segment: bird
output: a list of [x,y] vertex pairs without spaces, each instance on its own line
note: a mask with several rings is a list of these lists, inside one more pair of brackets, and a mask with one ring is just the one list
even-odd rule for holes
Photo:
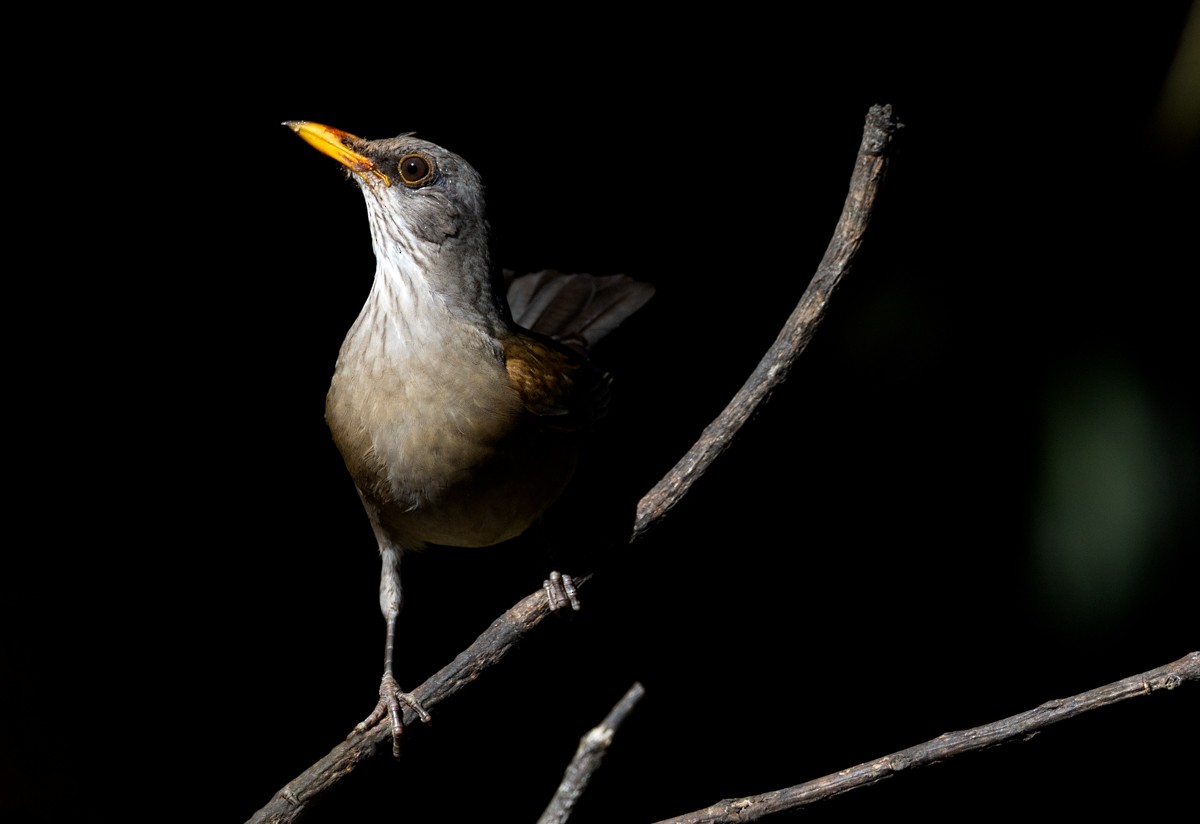
[[[370,521],[381,559],[379,603],[386,626],[384,665],[377,704],[350,735],[389,723],[394,755],[399,756],[405,703],[426,723],[431,716],[413,695],[400,689],[393,672],[398,618],[402,607],[401,558],[428,547],[484,547],[502,543],[527,531],[561,495],[573,475],[585,437],[608,408],[612,378],[589,361],[589,349],[652,298],[654,286],[621,274],[599,276],[546,270],[518,277],[494,266],[484,184],[478,172],[461,156],[410,132],[391,138],[368,140],[327,125],[298,119],[283,124],[320,152],[336,160],[363,193],[376,265],[370,293],[340,348],[325,404],[325,418]],[[553,573],[546,585],[552,608],[578,604],[570,578]]]

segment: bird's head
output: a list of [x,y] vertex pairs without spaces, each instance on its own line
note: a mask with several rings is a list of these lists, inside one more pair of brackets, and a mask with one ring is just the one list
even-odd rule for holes
[[368,140],[332,127],[307,121],[289,121],[284,123],[317,150],[337,160],[357,183],[365,196],[376,257],[385,269],[404,272],[411,278],[417,271],[441,294],[474,305],[492,302],[490,255],[483,183],[474,168],[459,155],[409,133],[386,139]]
[[383,220],[403,221],[411,232],[424,241],[436,244],[486,225],[484,191],[480,177],[473,167],[458,155],[431,142],[419,139],[409,133],[387,139],[367,140],[336,128],[306,121],[290,121],[285,124],[311,145],[336,160],[356,179],[370,203],[374,201],[381,207]]

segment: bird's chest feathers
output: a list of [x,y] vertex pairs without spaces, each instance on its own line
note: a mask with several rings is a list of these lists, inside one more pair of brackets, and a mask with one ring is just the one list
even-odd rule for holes
[[327,399],[326,416],[334,438],[358,486],[366,494],[415,509],[436,498],[440,491],[491,459],[494,447],[504,434],[519,425],[523,407],[507,378],[501,348],[483,331],[452,316],[432,293],[393,289],[386,295],[373,294],[343,345]]

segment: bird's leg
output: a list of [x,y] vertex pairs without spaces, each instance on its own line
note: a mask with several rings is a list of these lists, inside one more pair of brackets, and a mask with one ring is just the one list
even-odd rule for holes
[[399,572],[399,551],[390,548],[381,548],[382,562],[380,585],[380,605],[386,624],[385,658],[384,671],[379,689],[380,699],[371,714],[354,728],[354,733],[362,733],[378,724],[385,716],[389,718],[392,731],[394,757],[400,757],[400,738],[403,732],[401,700],[413,709],[425,723],[430,723],[431,717],[414,695],[400,690],[393,674],[393,663],[397,622],[402,602],[402,595]]
[[558,612],[569,604],[574,611],[579,611],[581,606],[573,580],[570,576],[553,570],[543,585],[552,612]]

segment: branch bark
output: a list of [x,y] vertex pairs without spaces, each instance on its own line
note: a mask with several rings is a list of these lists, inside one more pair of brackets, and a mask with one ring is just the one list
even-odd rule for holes
[[[742,388],[691,449],[639,503],[629,542],[636,541],[665,517],[720,454],[730,446],[738,430],[783,380],[816,331],[834,290],[851,267],[865,235],[901,125],[894,117],[890,106],[873,106],[869,111],[843,210],[822,261],[804,294],[776,340]],[[448,665],[412,692],[428,710],[470,683],[507,654],[550,613],[545,592],[540,589],[509,609]],[[386,723],[363,733],[354,733],[280,790],[249,820],[249,824],[282,824],[298,821],[312,799],[342,780],[392,736]],[[405,708],[403,722],[407,727],[418,720],[411,708]]]
[[600,765],[619,727],[644,695],[644,687],[639,683],[634,683],[601,723],[582,737],[574,757],[565,771],[563,779],[537,824],[565,824],[576,804]]
[[1200,681],[1200,652],[1192,652],[1173,663],[1067,698],[1050,701],[1026,712],[968,730],[946,733],[932,740],[793,787],[753,796],[722,801],[705,809],[662,821],[656,824],[717,824],[758,820],[772,814],[791,810],[887,779],[902,771],[930,765],[966,753],[1029,737],[1048,726],[1109,705],[1162,690],[1169,690],[1189,681]]
[[790,369],[813,337],[834,291],[851,267],[866,233],[901,123],[894,119],[890,106],[873,106],[869,111],[843,211],[821,261],[808,287],[771,347],[738,393],[683,457],[639,502],[631,540],[639,539],[680,501],[692,485],[731,444],[737,432],[777,386],[785,380]]

